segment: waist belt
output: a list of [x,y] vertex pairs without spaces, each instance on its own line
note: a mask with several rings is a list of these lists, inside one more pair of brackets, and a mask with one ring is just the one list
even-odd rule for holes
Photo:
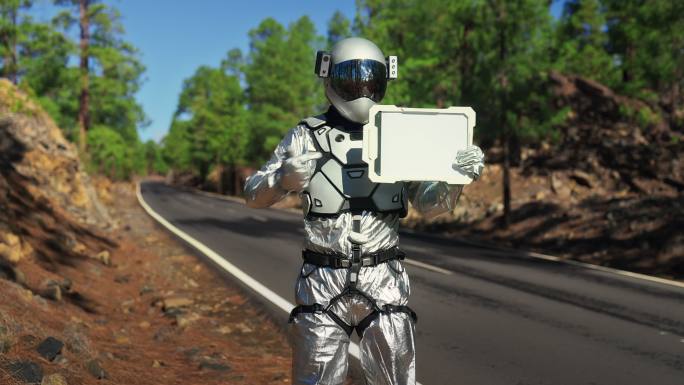
[[[302,251],[302,257],[305,262],[321,267],[342,268],[348,268],[352,266],[352,260],[344,254],[325,254],[306,249]],[[361,266],[374,266],[395,259],[403,260],[405,256],[404,252],[397,247],[392,247],[392,248],[368,254],[362,255],[360,258],[360,262]]]

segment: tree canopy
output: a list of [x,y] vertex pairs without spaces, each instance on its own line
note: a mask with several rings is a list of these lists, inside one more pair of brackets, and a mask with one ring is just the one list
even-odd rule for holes
[[[125,40],[118,10],[103,2],[88,1],[88,43],[91,140],[95,147],[102,146],[99,136],[111,138],[114,153],[127,146],[132,153],[107,159],[137,159],[133,165],[120,165],[125,174],[170,168],[191,171],[205,178],[213,167],[256,165],[265,160],[286,131],[303,118],[323,111],[326,104],[321,83],[312,72],[315,50],[328,49],[345,36],[363,36],[377,43],[387,55],[398,55],[400,64],[399,80],[390,83],[384,103],[421,107],[472,106],[478,113],[478,141],[484,147],[499,146],[504,149],[503,163],[516,164],[520,147],[554,139],[568,112],[552,103],[547,78],[552,71],[585,77],[602,83],[621,93],[644,101],[652,113],[661,111],[675,130],[684,127],[684,34],[684,2],[661,0],[563,0],[563,11],[557,19],[550,15],[550,1],[532,0],[358,0],[353,21],[336,11],[328,21],[327,30],[318,32],[306,15],[285,26],[272,18],[266,18],[248,32],[248,50],[229,49],[221,62],[202,66],[184,82],[170,129],[159,147],[141,144],[136,130],[146,124],[146,116],[135,99],[144,70],[138,50]],[[0,0],[0,74],[13,80],[36,97],[72,140],[76,139],[79,114],[79,93],[83,90],[82,69],[73,64],[82,52],[82,42],[75,37],[75,27],[84,21],[77,8],[85,0],[56,0],[63,11],[49,23],[37,23],[28,15],[32,0]]]

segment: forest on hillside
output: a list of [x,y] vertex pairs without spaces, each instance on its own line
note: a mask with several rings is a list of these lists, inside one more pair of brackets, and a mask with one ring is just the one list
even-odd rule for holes
[[[323,112],[326,103],[320,81],[311,73],[316,50],[330,48],[337,40],[349,36],[363,36],[377,43],[387,55],[398,55],[401,67],[399,80],[391,83],[383,103],[417,107],[473,106],[479,116],[475,140],[487,150],[488,162],[501,164],[503,219],[507,223],[511,215],[511,167],[519,166],[527,149],[552,148],[568,152],[568,136],[578,124],[577,113],[597,130],[618,129],[609,125],[621,122],[635,136],[643,129],[654,147],[678,143],[684,128],[684,97],[681,91],[684,81],[684,39],[679,31],[684,30],[684,3],[664,0],[564,0],[562,13],[557,20],[550,14],[551,0],[496,1],[466,0],[459,1],[359,0],[353,21],[338,12],[329,18],[327,32],[320,34],[306,15],[286,27],[269,17],[249,32],[249,51],[229,50],[223,62],[201,67],[185,82],[169,134],[163,139],[161,153],[168,167],[194,175],[196,184],[204,185],[212,168],[215,172],[211,186],[224,193],[225,178],[237,194],[234,165],[260,166],[286,131],[304,117]],[[559,96],[557,85],[569,76],[585,80],[616,95],[617,118],[590,95],[576,105]],[[656,161],[657,155],[634,156],[631,168]],[[592,145],[573,139],[573,144],[587,150]],[[622,177],[627,185],[634,186],[630,174]],[[575,163],[572,168],[588,168]]]
[[[489,162],[503,165],[503,208],[507,219],[511,204],[510,168],[519,165],[527,149],[556,148],[561,151],[570,127],[576,122],[576,112],[554,94],[552,84],[561,77],[575,76],[592,82],[631,102],[616,106],[621,118],[655,135],[647,137],[658,145],[678,144],[684,132],[684,2],[661,0],[565,0],[559,19],[550,15],[551,0],[358,0],[353,21],[338,12],[330,16],[327,31],[317,31],[307,15],[286,26],[269,17],[248,32],[249,50],[228,49],[222,62],[201,66],[183,84],[170,130],[160,143],[140,141],[137,130],[146,124],[146,115],[135,98],[145,69],[137,49],[127,42],[118,11],[108,3],[90,0],[54,0],[62,10],[50,23],[36,23],[30,16],[32,0],[0,0],[0,73],[38,100],[72,141],[79,143],[82,158],[87,160],[91,170],[122,180],[136,174],[177,172],[193,174],[202,184],[212,171],[232,175],[236,167],[257,166],[265,160],[285,132],[303,118],[323,111],[326,104],[321,85],[312,70],[315,53],[348,36],[363,36],[377,43],[387,55],[398,55],[401,69],[399,80],[391,83],[383,103],[420,107],[470,105],[479,113],[476,140],[487,152]],[[600,108],[589,100],[588,117],[597,121],[602,119]]]
[[54,0],[59,12],[47,23],[37,22],[31,15],[34,0],[0,0],[0,75],[8,79],[38,101],[51,116],[69,139],[78,144],[82,158],[86,160],[91,172],[102,173],[118,180],[146,172],[147,162],[146,155],[154,143],[142,144],[138,134],[138,128],[145,125],[146,117],[135,96],[140,86],[145,68],[140,59],[138,50],[125,40],[125,32],[120,21],[121,16],[117,9],[103,2],[88,0]]

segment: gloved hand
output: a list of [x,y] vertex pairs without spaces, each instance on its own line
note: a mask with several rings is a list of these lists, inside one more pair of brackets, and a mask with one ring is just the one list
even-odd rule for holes
[[308,186],[309,181],[315,170],[315,165],[313,161],[322,157],[321,153],[318,152],[314,153],[309,153],[288,158],[283,161],[279,171],[280,173],[280,186],[287,191],[300,191]]
[[455,159],[452,165],[453,168],[469,176],[474,180],[478,179],[484,167],[484,154],[478,146],[472,145],[467,148],[468,149],[458,151]]

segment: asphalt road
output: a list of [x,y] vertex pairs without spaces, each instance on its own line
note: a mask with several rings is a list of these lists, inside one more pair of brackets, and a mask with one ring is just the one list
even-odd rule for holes
[[[417,377],[423,385],[461,384],[468,385],[560,384],[643,385],[684,384],[684,288],[586,268],[528,257],[494,249],[476,247],[454,241],[403,234],[401,244],[410,259],[444,269],[438,272],[407,263],[413,291],[409,303],[419,315],[417,327]],[[144,182],[141,187],[142,195],[149,206],[171,223],[226,258],[233,264],[283,297],[294,302],[294,283],[301,265],[300,252],[303,236],[301,215],[273,209],[255,210],[238,203],[171,187],[157,182]]]

